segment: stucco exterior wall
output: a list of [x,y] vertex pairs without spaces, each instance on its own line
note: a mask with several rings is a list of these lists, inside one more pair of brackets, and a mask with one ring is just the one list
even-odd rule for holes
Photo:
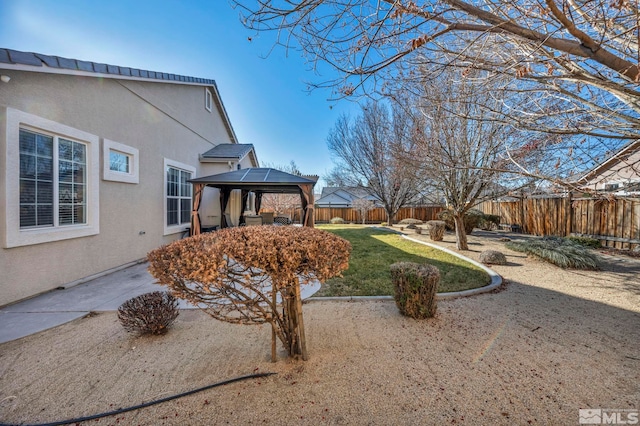
[[622,188],[632,183],[640,182],[640,151],[636,151],[622,160],[605,169],[599,171],[597,175],[588,180],[584,186],[597,190],[604,190],[606,184],[619,184],[620,188]]
[[[145,257],[147,251],[181,237],[181,233],[165,234],[165,207],[164,169],[165,159],[189,165],[197,170],[194,177],[226,171],[222,166],[208,165],[205,174],[197,156],[220,143],[233,143],[214,104],[212,113],[205,109],[205,87],[198,86],[50,74],[10,70],[11,82],[0,84],[0,159],[2,181],[0,185],[0,200],[7,201],[7,189],[19,184],[17,177],[5,177],[7,152],[18,147],[7,145],[6,108],[23,112],[95,135],[99,138],[100,172],[98,190],[89,195],[99,198],[99,232],[95,235],[44,243],[6,248],[6,212],[14,214],[20,206],[8,205],[0,207],[0,306],[41,293],[83,278]],[[105,139],[138,149],[139,177],[138,184],[104,180],[102,167],[103,145]]]

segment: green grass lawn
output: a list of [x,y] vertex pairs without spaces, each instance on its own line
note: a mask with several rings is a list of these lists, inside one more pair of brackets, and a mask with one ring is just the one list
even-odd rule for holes
[[465,290],[484,286],[490,283],[490,277],[485,271],[457,257],[436,249],[404,239],[398,234],[379,229],[355,225],[319,225],[318,228],[335,234],[350,241],[353,247],[349,263],[349,269],[343,273],[343,277],[328,280],[315,296],[351,296],[394,295],[390,272],[390,264],[401,261],[406,261],[436,266],[440,270],[441,278],[438,290],[439,293]]

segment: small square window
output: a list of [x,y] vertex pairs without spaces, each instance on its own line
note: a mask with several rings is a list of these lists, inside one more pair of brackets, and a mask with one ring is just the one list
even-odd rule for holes
[[205,107],[210,113],[212,110],[212,94],[210,90],[209,89],[205,89]]
[[107,181],[112,181],[137,184],[139,181],[139,150],[121,143],[105,139],[103,141],[103,179]]
[[109,167],[111,171],[116,172],[122,173],[129,174],[130,172],[131,157],[124,153],[114,150],[109,150]]

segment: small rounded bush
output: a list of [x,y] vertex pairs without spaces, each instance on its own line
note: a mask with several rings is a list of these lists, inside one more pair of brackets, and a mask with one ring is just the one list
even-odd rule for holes
[[501,221],[501,216],[499,215],[482,214],[477,226],[479,229],[486,230],[497,230],[499,225]]
[[507,263],[505,255],[499,251],[493,250],[486,250],[481,253],[479,258],[481,263],[486,264],[504,265]]
[[429,233],[431,241],[442,241],[445,233],[446,226],[444,221],[434,220],[426,222],[429,228]]
[[401,220],[400,220],[399,224],[410,225],[418,225],[423,224],[423,221],[416,219],[410,218],[406,218]]
[[394,296],[396,304],[401,314],[416,319],[422,319],[434,316],[437,308],[436,299],[437,288],[440,280],[440,274],[439,269],[431,265],[420,264],[409,262],[397,262],[390,266],[391,274],[394,287]]
[[[465,213],[464,217],[465,233],[468,235],[472,233],[473,229],[477,227],[480,221],[484,215],[481,211],[475,209],[471,209]],[[439,212],[437,216],[440,220],[444,221],[446,225],[446,229],[450,231],[455,231],[455,225],[454,218],[452,210],[444,210]]]
[[330,223],[333,224],[344,224],[345,222],[343,218],[339,217],[335,217],[331,219],[330,218]]
[[175,320],[179,314],[178,305],[178,300],[168,292],[157,291],[140,295],[124,302],[118,309],[118,318],[125,329],[129,332],[138,332],[141,334],[151,334],[158,335],[166,333],[169,327]]

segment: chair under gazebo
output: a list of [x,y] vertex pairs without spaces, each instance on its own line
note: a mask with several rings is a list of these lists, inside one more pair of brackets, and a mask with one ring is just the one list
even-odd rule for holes
[[[249,168],[234,171],[196,178],[188,181],[193,185],[193,204],[192,209],[190,235],[198,235],[201,231],[201,224],[199,210],[202,198],[202,193],[205,187],[217,188],[220,192],[220,208],[223,213],[229,202],[231,191],[240,189],[242,202],[244,206],[250,193],[255,193],[255,210],[259,211],[263,193],[275,193],[300,194],[302,207],[302,226],[314,227],[314,201],[313,188],[317,181],[271,168]],[[230,226],[223,214],[220,227],[224,228]],[[244,221],[244,212],[240,212],[240,223]]]

